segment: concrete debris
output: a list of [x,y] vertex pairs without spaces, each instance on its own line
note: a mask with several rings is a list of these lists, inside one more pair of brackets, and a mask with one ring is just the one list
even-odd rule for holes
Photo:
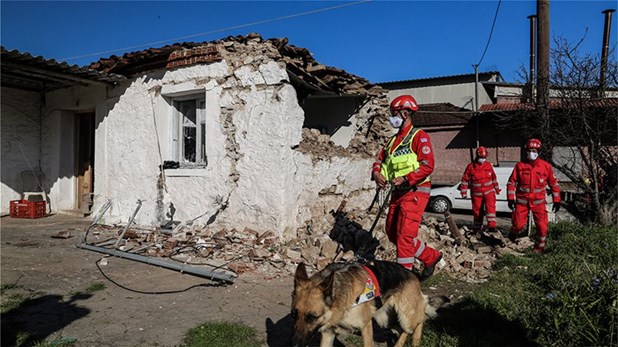
[[52,238],[67,239],[71,237],[72,237],[71,232],[70,230],[63,230],[65,231],[60,231],[56,234],[51,235]]
[[[293,275],[297,264],[303,262],[316,270],[320,270],[333,261],[354,261],[359,256],[369,259],[373,258],[390,261],[396,261],[396,249],[384,232],[384,214],[371,235],[367,230],[376,217],[375,213],[358,210],[346,212],[339,209],[330,213],[334,218],[324,219],[333,222],[330,226],[314,224],[310,227],[299,229],[295,239],[284,242],[271,231],[258,231],[247,228],[241,231],[224,229],[214,230],[208,227],[185,226],[175,238],[159,230],[128,229],[126,233],[132,237],[122,239],[119,248],[125,251],[155,257],[166,257],[196,266],[201,265],[228,269],[240,275],[249,272],[259,272],[270,278]],[[484,229],[481,240],[477,240],[466,225],[457,226],[464,237],[461,243],[452,235],[447,222],[433,217],[424,217],[419,228],[419,237],[432,247],[442,252],[445,265],[439,272],[446,272],[456,278],[472,283],[484,282],[490,275],[492,264],[504,254],[521,255],[534,244],[529,237],[521,237],[515,244],[506,240],[506,247],[500,247],[502,235],[490,234]],[[95,225],[89,233],[87,243],[113,249],[115,242],[124,228],[120,226]]]

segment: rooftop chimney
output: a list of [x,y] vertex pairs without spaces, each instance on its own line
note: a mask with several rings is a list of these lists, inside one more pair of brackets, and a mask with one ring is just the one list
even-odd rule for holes
[[603,42],[601,58],[600,79],[599,81],[600,97],[605,97],[605,78],[607,67],[608,54],[611,30],[611,20],[614,9],[608,9],[601,12],[605,14],[604,32],[603,37]]

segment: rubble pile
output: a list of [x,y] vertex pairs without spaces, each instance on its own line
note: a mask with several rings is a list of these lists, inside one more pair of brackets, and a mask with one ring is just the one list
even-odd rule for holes
[[[197,266],[202,265],[231,271],[239,275],[249,272],[258,272],[269,278],[292,275],[298,263],[302,262],[318,270],[335,261],[351,261],[359,259],[375,259],[392,261],[396,260],[396,249],[384,232],[384,215],[378,222],[372,234],[368,230],[375,219],[377,210],[370,213],[361,210],[342,212],[341,207],[336,211],[332,211],[327,219],[331,224],[331,230],[317,230],[309,227],[298,229],[296,237],[286,242],[270,231],[260,232],[247,228],[241,231],[224,229],[216,230],[208,227],[190,226],[152,230],[127,228],[120,226],[94,225],[87,234],[86,243],[97,247],[112,248],[118,246],[117,250],[154,257],[162,257]],[[490,275],[492,264],[503,254],[520,255],[532,246],[530,238],[520,238],[516,244],[506,242],[506,247],[500,247],[498,236],[484,232],[481,241],[470,235],[467,225],[459,228],[466,237],[457,243],[446,222],[432,217],[424,217],[419,228],[419,237],[432,247],[442,252],[445,264],[439,271],[470,283],[482,282]]]

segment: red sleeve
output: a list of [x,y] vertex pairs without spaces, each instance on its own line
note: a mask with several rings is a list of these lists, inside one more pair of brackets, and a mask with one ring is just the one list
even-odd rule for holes
[[507,199],[510,200],[515,200],[515,190],[518,179],[518,170],[519,164],[520,163],[516,164],[510,177],[507,183]]
[[561,202],[560,192],[560,188],[557,180],[553,171],[551,164],[547,163],[546,168],[547,166],[548,173],[547,171],[548,183],[552,192],[552,199],[554,203],[558,203]]
[[385,157],[385,150],[383,147],[379,152],[377,158],[377,159],[373,164],[371,173],[372,179],[373,181],[373,173],[376,172],[380,172],[381,170],[381,164]]
[[495,170],[494,171],[493,166],[490,166],[491,173],[491,177],[494,189],[499,189],[499,184],[497,180],[497,175],[496,177]]
[[434,154],[431,142],[429,136],[423,130],[419,130],[417,134],[415,135],[411,146],[412,150],[416,153],[420,166],[418,169],[406,175],[408,182],[412,185],[416,185],[430,175],[434,169]]
[[460,190],[463,191],[467,190],[468,188],[468,184],[471,178],[472,171],[473,167],[471,162],[470,164],[468,164],[465,170],[461,180]]

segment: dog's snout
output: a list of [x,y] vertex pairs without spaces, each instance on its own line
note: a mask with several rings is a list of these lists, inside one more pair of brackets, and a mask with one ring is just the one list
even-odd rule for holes
[[295,334],[293,335],[291,342],[291,346],[296,347],[303,347],[308,345],[307,338],[306,336],[302,336]]

